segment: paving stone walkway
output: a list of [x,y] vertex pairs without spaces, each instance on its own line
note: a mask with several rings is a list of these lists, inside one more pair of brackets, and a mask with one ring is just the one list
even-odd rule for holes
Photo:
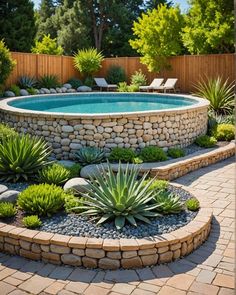
[[196,193],[206,198],[212,203],[214,210],[213,226],[208,240],[197,250],[185,258],[166,265],[155,266],[150,268],[135,270],[100,271],[61,266],[32,261],[19,257],[6,255],[0,252],[0,295],[9,294],[13,295],[36,294],[46,295],[50,294],[67,295],[81,294],[86,295],[119,295],[123,294],[140,295],[182,295],[187,294],[226,295],[235,294],[234,289],[234,239],[235,195],[234,187],[235,173],[234,159],[231,158],[217,164],[204,168],[180,178],[176,182],[187,186]]

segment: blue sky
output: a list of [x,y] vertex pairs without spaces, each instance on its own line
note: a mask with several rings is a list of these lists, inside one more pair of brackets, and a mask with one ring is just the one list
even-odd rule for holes
[[[186,9],[188,8],[188,5],[187,0],[172,0],[174,4],[179,4],[181,9],[183,12],[187,10]],[[35,4],[37,8],[38,6],[41,1],[42,0],[33,0],[33,1]]]

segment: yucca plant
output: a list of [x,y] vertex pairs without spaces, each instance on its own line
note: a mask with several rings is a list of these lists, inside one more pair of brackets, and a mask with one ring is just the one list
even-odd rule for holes
[[38,83],[39,87],[44,88],[50,89],[51,88],[55,88],[59,86],[60,86],[60,85],[59,81],[58,76],[54,75],[50,74],[52,75],[47,75],[41,76]]
[[23,135],[21,136],[12,136],[6,139],[3,139],[0,145],[0,178],[7,181],[12,181],[16,182],[20,179],[28,180],[28,179],[36,174],[41,169],[49,163],[47,159],[50,154],[50,149],[44,140],[40,138],[36,137],[32,137],[29,135]]
[[95,217],[98,221],[97,224],[101,224],[109,220],[114,220],[116,228],[120,229],[124,226],[126,221],[135,226],[137,226],[136,220],[140,220],[148,223],[150,222],[149,218],[158,216],[158,212],[152,212],[161,204],[152,204],[150,203],[153,198],[153,191],[148,189],[152,185],[152,180],[144,186],[142,186],[148,174],[143,175],[140,179],[138,179],[139,171],[137,168],[127,165],[124,170],[120,163],[116,175],[113,171],[110,165],[108,165],[108,171],[101,167],[101,174],[91,177],[90,182],[90,186],[86,189],[87,193],[82,195],[86,198],[82,200],[84,206],[79,208],[85,210],[82,214]]
[[155,203],[159,204],[158,208],[157,206],[157,211],[163,214],[174,214],[178,213],[184,209],[184,204],[180,201],[180,197],[179,196],[174,194],[167,191],[159,191],[155,196]]
[[25,89],[30,88],[34,88],[36,86],[37,82],[37,80],[33,77],[25,76],[21,76],[18,81],[18,84],[20,88],[24,88]]
[[70,169],[63,166],[59,164],[55,163],[53,164],[45,167],[40,171],[39,172],[38,178],[39,182],[44,183],[60,185],[62,185],[69,179],[71,174]]
[[203,79],[203,78],[196,84],[194,86],[196,90],[194,94],[200,97],[202,97],[210,101],[210,109],[216,113],[217,114],[224,114],[222,115],[232,114],[233,109],[234,105],[234,100],[235,96],[234,92],[235,82],[229,83],[227,78],[227,81],[223,81],[222,77],[219,77],[215,79],[209,78]]
[[105,157],[105,153],[101,149],[94,147],[85,147],[80,149],[76,152],[75,156],[78,162],[82,164],[83,165],[94,164],[99,163],[103,161]]

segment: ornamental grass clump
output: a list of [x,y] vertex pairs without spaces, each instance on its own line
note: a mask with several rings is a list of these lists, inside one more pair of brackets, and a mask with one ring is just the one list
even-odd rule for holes
[[39,182],[44,183],[59,185],[63,185],[70,177],[71,173],[69,169],[59,164],[55,163],[51,165],[43,168],[40,172],[39,170],[38,180]]
[[180,212],[184,209],[184,205],[181,201],[179,196],[169,192],[165,191],[160,191],[155,195],[154,199],[157,204],[159,204],[158,208],[157,206],[157,211],[163,214],[175,214]]
[[11,136],[7,139],[3,139],[0,145],[0,178],[7,181],[11,181],[15,182],[20,179],[27,180],[33,177],[45,166],[49,164],[48,159],[51,151],[44,140],[40,138],[28,135],[22,135],[20,136]]
[[32,216],[27,216],[22,219],[22,221],[25,227],[27,228],[34,229],[40,227],[42,223],[40,219],[37,215],[30,215]]
[[114,173],[110,165],[108,165],[108,171],[101,167],[101,173],[92,177],[90,181],[90,186],[87,190],[87,193],[82,195],[86,198],[83,201],[83,209],[86,210],[80,214],[82,214],[94,217],[98,220],[97,224],[101,224],[109,220],[113,220],[117,229],[119,230],[124,227],[126,221],[135,226],[137,226],[136,220],[140,220],[144,222],[150,223],[149,218],[158,216],[159,214],[153,211],[161,205],[151,203],[153,196],[153,191],[148,190],[152,183],[152,180],[144,186],[143,184],[147,176],[147,173],[140,178],[138,178],[139,170],[133,166],[127,165],[124,171],[119,163],[118,172]]
[[105,153],[101,149],[94,147],[85,147],[78,150],[75,155],[76,159],[80,164],[84,166],[90,164],[96,164],[102,162],[105,158]]
[[12,217],[16,215],[17,211],[13,203],[7,202],[0,202],[0,218],[8,218]]

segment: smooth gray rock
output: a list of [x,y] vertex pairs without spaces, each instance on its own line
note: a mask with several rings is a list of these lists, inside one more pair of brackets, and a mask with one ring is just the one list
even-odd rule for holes
[[5,91],[4,94],[5,97],[15,97],[15,93],[11,91]]
[[66,84],[63,84],[63,88],[64,87],[68,89],[71,89],[72,87],[72,85],[68,83],[64,83]]
[[62,93],[66,93],[67,92],[67,88],[65,87],[61,87],[61,89]]
[[62,92],[61,88],[57,87],[56,89],[57,93],[62,93]]
[[58,161],[58,164],[62,165],[67,168],[68,168],[72,167],[75,163],[75,162],[68,160],[62,160]]
[[46,88],[41,88],[42,92],[43,90],[45,94],[50,94],[50,90]]
[[75,93],[76,91],[77,90],[70,88],[72,89],[68,89],[67,92],[68,93]]
[[88,165],[84,167],[83,167],[80,172],[80,176],[84,178],[89,179],[89,178],[94,176],[102,174],[101,173],[101,172],[99,168],[99,166],[95,165]]
[[79,192],[84,192],[87,190],[84,188],[88,188],[89,187],[89,183],[85,179],[80,177],[75,177],[77,178],[73,178],[67,181],[64,186],[64,190],[72,189]]
[[40,94],[40,90],[39,89],[35,89],[35,93],[38,94]]
[[28,91],[24,89],[20,89],[20,94],[21,96],[25,96],[29,95]]
[[55,94],[58,92],[53,88],[48,89],[50,90],[50,93]]
[[0,194],[1,194],[8,190],[8,187],[4,185],[1,185],[0,183]]
[[39,89],[39,94],[45,94],[45,92],[41,89]]
[[92,90],[92,88],[87,86],[81,86],[77,88],[77,91],[80,92],[91,92]]
[[0,201],[3,202],[16,202],[16,200],[20,192],[15,190],[10,190],[3,192],[0,196]]

